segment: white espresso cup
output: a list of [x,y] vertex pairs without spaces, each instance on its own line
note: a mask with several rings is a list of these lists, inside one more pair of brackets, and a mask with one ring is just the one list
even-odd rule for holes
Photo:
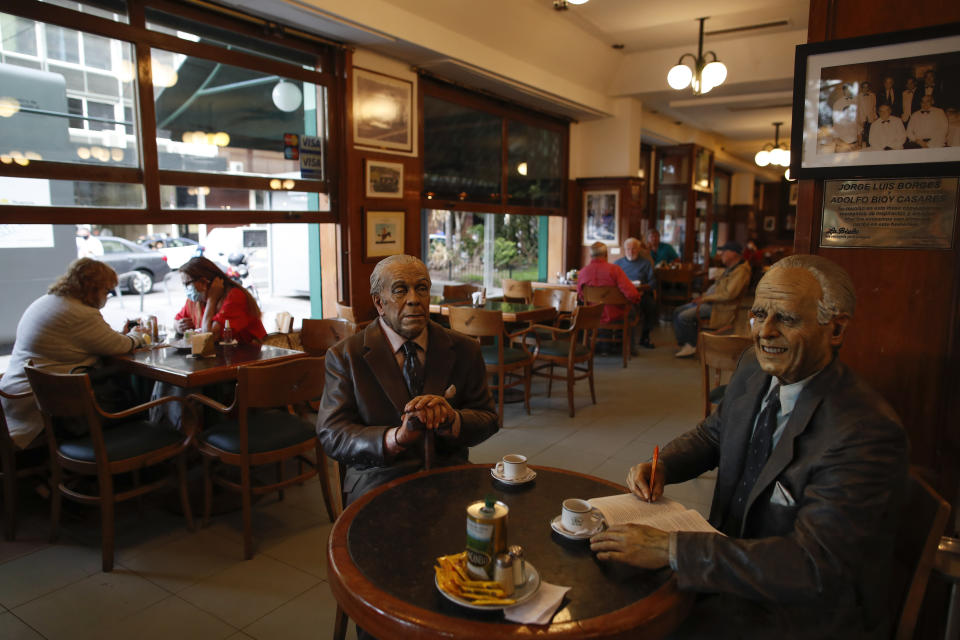
[[562,506],[562,513],[561,520],[563,528],[572,533],[581,533],[590,529],[593,524],[592,516],[593,508],[588,501],[580,499],[571,498],[563,501]]
[[498,475],[507,480],[517,480],[525,477],[528,473],[526,456],[518,454],[508,454],[503,457],[501,461],[497,463],[496,467]]

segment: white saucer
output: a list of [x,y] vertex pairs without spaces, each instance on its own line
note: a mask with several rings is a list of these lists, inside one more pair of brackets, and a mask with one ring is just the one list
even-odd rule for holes
[[529,561],[525,561],[525,579],[523,585],[517,587],[511,598],[515,600],[514,604],[504,605],[478,605],[443,590],[435,576],[435,585],[442,595],[450,601],[470,609],[479,610],[502,610],[506,608],[518,605],[528,600],[535,595],[539,588],[541,583],[541,578],[536,568]]
[[491,468],[491,476],[498,481],[508,485],[520,485],[528,483],[535,479],[537,475],[535,471],[528,467],[527,471],[528,471],[527,475],[521,478],[513,479],[507,479],[505,478],[497,472],[496,466]]
[[572,540],[585,540],[604,530],[605,526],[605,522],[602,517],[597,513],[593,513],[591,516],[597,523],[595,527],[588,531],[580,533],[571,532],[564,528],[562,522],[562,515],[558,515],[551,521],[550,525],[553,530],[562,536]]

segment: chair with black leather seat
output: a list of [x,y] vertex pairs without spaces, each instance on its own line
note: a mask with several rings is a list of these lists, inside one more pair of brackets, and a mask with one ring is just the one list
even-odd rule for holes
[[911,468],[908,478],[907,489],[901,509],[899,526],[895,536],[893,566],[890,584],[891,604],[899,609],[897,624],[894,636],[895,640],[908,640],[913,637],[940,539],[946,527],[950,510],[949,504],[919,476],[916,468]]
[[[596,397],[593,373],[593,360],[597,336],[601,321],[603,306],[599,304],[576,307],[571,327],[566,329],[544,325],[534,325],[533,329],[537,338],[537,345],[534,355],[534,362],[532,374],[547,377],[548,381],[547,397],[551,396],[553,379],[566,380],[569,416],[575,417],[573,394],[576,380],[586,378],[589,382],[592,403],[596,405]],[[554,375],[555,366],[562,366],[565,370],[564,375]],[[541,337],[541,330],[549,331],[551,338],[546,340]]]
[[753,343],[753,339],[749,336],[727,335],[719,335],[709,332],[700,332],[699,337],[699,356],[701,361],[704,399],[704,417],[709,416],[713,404],[717,404],[722,400],[727,384],[720,384],[735,371],[741,356]]
[[356,332],[356,325],[342,318],[333,318],[331,319],[303,319],[300,334],[300,343],[303,351],[313,356],[323,356],[328,349]]
[[[481,343],[481,349],[488,376],[492,375],[496,377],[496,384],[490,384],[491,390],[496,390],[498,403],[498,416],[502,425],[503,419],[504,393],[506,389],[522,385],[524,392],[524,400],[526,411],[530,414],[530,368],[534,359],[522,341],[525,330],[511,334],[506,333],[501,312],[478,309],[469,306],[449,308],[450,329],[478,339]],[[491,340],[493,344],[483,344],[483,339]],[[505,381],[509,375],[515,379],[510,382]],[[516,346],[512,346],[513,341],[519,339]]]
[[[53,374],[28,365],[25,370],[44,421],[44,432],[50,455],[52,540],[58,536],[61,496],[80,503],[99,506],[101,511],[102,565],[105,572],[112,571],[114,550],[114,503],[134,498],[167,485],[167,476],[142,486],[139,481],[139,470],[170,460],[175,461],[179,484],[181,504],[189,530],[194,529],[186,482],[185,451],[192,438],[173,428],[151,423],[144,419],[134,419],[117,424],[105,425],[104,420],[124,420],[134,417],[152,407],[169,402],[182,402],[181,398],[168,396],[115,413],[107,413],[98,406],[88,374]],[[62,421],[83,422],[89,430],[86,436],[60,437],[57,430]],[[99,489],[98,495],[86,493],[75,483],[81,476],[96,476]],[[133,479],[133,487],[115,493],[114,476],[130,472]]]
[[[585,285],[582,289],[582,296],[586,304],[600,304],[618,307],[622,310],[622,317],[614,322],[601,323],[600,329],[610,332],[609,337],[597,335],[597,342],[620,343],[623,361],[623,367],[626,368],[630,357],[632,334],[634,328],[639,322],[637,314],[632,314],[632,304],[617,286],[593,286]],[[620,334],[618,341],[616,331]]]
[[[325,472],[326,458],[316,436],[314,424],[302,418],[292,407],[308,411],[309,402],[322,396],[325,376],[324,358],[320,357],[305,357],[270,365],[245,366],[239,369],[234,403],[227,407],[206,396],[194,394],[188,397],[228,416],[227,420],[205,429],[198,437],[198,447],[203,457],[205,482],[204,522],[209,521],[214,483],[241,494],[243,514],[244,559],[249,559],[253,553],[252,528],[252,496],[278,492],[282,500],[284,488],[301,483],[315,475],[319,475],[326,508],[332,522],[336,517],[329,479]],[[264,482],[257,477],[258,485],[254,485],[254,467],[274,465],[277,477],[274,482]],[[238,467],[240,472],[240,483],[218,472],[213,463]],[[285,477],[283,462],[295,458],[300,464],[296,475]],[[312,452],[315,456],[312,461],[307,455]]]
[[[46,450],[45,443],[42,438],[35,438],[25,450],[18,450],[11,437],[2,405],[0,405],[0,476],[3,482],[3,527],[5,539],[13,541],[16,535],[17,495],[17,479],[32,476],[45,476],[50,468],[45,454]],[[28,398],[33,395],[31,391],[13,394],[0,391],[0,397],[12,400]]]

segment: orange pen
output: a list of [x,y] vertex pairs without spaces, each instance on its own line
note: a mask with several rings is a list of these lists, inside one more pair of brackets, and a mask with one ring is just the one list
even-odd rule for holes
[[652,464],[649,483],[650,499],[651,503],[653,500],[653,490],[655,475],[657,467],[659,456],[659,446],[655,446],[653,454]]

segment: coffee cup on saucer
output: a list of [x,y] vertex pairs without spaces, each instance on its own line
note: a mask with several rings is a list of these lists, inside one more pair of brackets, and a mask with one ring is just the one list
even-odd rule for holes
[[592,519],[593,507],[588,501],[580,499],[570,498],[563,501],[562,506],[561,523],[563,528],[570,533],[579,534],[587,532],[595,524]]
[[502,460],[497,463],[496,468],[497,474],[502,478],[509,481],[514,481],[524,479],[528,474],[527,460],[526,456],[519,454],[508,454],[503,457]]

